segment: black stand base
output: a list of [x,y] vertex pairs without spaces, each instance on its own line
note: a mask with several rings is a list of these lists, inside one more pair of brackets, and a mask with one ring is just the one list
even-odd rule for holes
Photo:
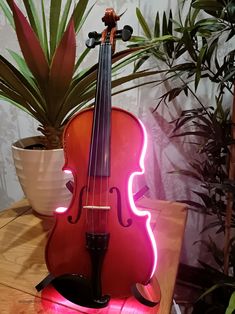
[[138,289],[138,285],[136,284],[132,286],[131,290],[134,297],[142,304],[149,307],[154,307],[160,303],[160,288],[157,292],[157,299],[153,300],[150,300],[148,297],[150,296],[146,296]]
[[89,280],[81,275],[74,274],[72,275],[64,275],[54,278],[51,282],[52,286],[65,298],[70,301],[78,305],[91,308],[102,308],[107,306],[109,302],[110,298],[108,295],[101,296],[100,298],[95,298],[93,295],[92,288]]
[[[78,305],[90,308],[102,308],[107,306],[110,300],[110,296],[108,295],[101,296],[100,298],[94,298],[92,291],[91,284],[88,279],[81,275],[74,274],[62,275],[58,277],[54,277],[50,274],[42,280],[35,288],[39,292],[45,288],[50,284],[65,298],[75,304]],[[153,307],[160,303],[161,296],[160,295],[160,288],[157,284],[157,297],[155,300],[151,300],[141,292],[136,284],[131,287],[131,290],[134,297],[142,304],[149,307]]]

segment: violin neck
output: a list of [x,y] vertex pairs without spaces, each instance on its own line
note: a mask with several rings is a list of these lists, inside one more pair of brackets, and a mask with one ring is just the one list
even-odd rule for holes
[[111,121],[111,69],[112,49],[110,43],[101,44],[99,54],[99,65],[98,70],[96,92],[95,103],[92,132],[90,151],[88,175],[95,177],[97,176],[102,177],[110,177],[110,155]]

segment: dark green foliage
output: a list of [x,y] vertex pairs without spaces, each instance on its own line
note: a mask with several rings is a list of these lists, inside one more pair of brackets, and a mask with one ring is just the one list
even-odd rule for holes
[[[193,192],[197,200],[178,200],[188,204],[191,209],[211,216],[210,222],[201,231],[213,230],[217,233],[227,234],[226,221],[228,212],[227,199],[229,193],[234,200],[235,188],[235,182],[229,178],[229,163],[231,151],[231,145],[235,144],[232,136],[231,109],[224,109],[229,95],[234,98],[235,66],[235,51],[231,48],[235,33],[235,0],[185,0],[179,8],[177,21],[172,18],[172,12],[160,14],[156,12],[154,31],[150,42],[154,42],[155,37],[166,35],[171,36],[147,50],[142,56],[142,60],[137,65],[137,69],[150,57],[155,58],[159,67],[165,69],[161,74],[164,82],[168,82],[167,91],[159,97],[156,108],[163,102],[170,107],[170,103],[180,95],[192,95],[198,102],[198,108],[181,111],[181,115],[173,122],[175,127],[172,136],[186,140],[197,148],[198,157],[190,162],[187,170],[183,169],[174,172],[189,176],[196,180],[201,187],[200,192],[194,190]],[[229,248],[227,252],[220,248],[212,236],[206,241],[202,241],[203,246],[211,253],[218,268],[218,270],[200,260],[200,264],[211,274],[213,286],[203,294],[200,300],[195,306],[193,313],[211,313],[216,314],[222,313],[231,314],[235,309],[235,305],[233,293],[235,289],[235,281],[233,275],[225,275],[226,271],[224,262],[229,255],[229,268],[235,275],[235,249],[234,238],[230,239]],[[204,84],[215,87],[216,96],[209,104],[202,101],[200,95],[199,84]],[[233,203],[230,229],[235,229],[235,207]],[[149,43],[149,38],[142,38],[138,45],[143,45]],[[134,41],[136,47],[139,41]]]

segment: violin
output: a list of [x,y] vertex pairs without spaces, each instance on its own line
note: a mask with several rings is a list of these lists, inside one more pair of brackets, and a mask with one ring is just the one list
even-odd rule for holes
[[131,295],[132,288],[137,282],[147,286],[156,268],[157,251],[155,241],[150,225],[150,213],[146,211],[140,211],[135,206],[132,193],[132,185],[134,177],[143,173],[144,159],[146,148],[146,133],[142,124],[132,113],[119,108],[111,107],[111,77],[112,55],[115,49],[116,38],[121,38],[125,41],[130,39],[132,31],[131,26],[124,26],[123,30],[117,30],[117,22],[120,17],[111,9],[107,9],[102,19],[106,27],[102,33],[90,32],[87,46],[91,48],[100,45],[95,103],[94,108],[85,109],[74,116],[68,123],[64,131],[63,139],[65,159],[64,170],[72,172],[74,179],[73,193],[71,203],[67,209],[60,208],[56,209],[56,220],[55,225],[49,237],[46,249],[46,263],[49,271],[54,277],[52,284],[61,294],[74,303],[89,307],[97,308],[107,306],[110,297],[122,297]]

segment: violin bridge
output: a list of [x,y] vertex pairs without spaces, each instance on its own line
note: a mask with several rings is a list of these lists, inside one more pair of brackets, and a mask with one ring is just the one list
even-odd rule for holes
[[112,208],[109,206],[99,206],[91,205],[87,205],[82,207],[85,209],[89,209],[100,210],[109,210]]

